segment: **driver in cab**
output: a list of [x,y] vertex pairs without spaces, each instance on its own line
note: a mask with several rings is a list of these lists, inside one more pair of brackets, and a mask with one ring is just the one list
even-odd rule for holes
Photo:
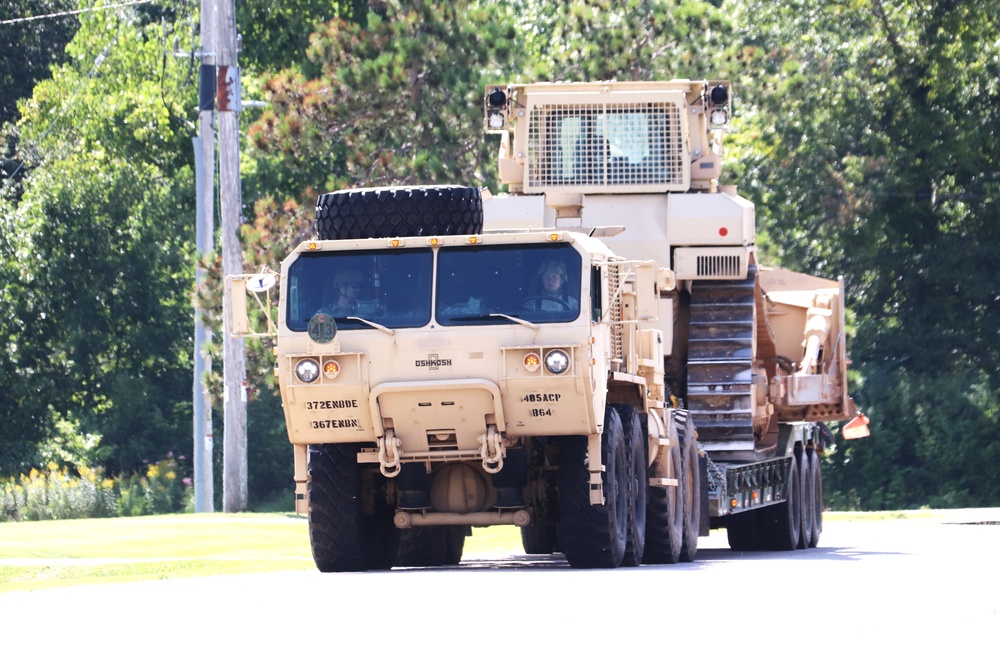
[[579,301],[569,293],[568,284],[568,276],[564,262],[560,260],[550,260],[542,263],[536,278],[537,291],[527,304],[528,310],[549,311],[563,311],[578,310]]
[[356,311],[362,286],[362,277],[360,271],[351,269],[341,271],[336,274],[333,285],[334,289],[332,308],[334,316],[340,316],[352,314]]

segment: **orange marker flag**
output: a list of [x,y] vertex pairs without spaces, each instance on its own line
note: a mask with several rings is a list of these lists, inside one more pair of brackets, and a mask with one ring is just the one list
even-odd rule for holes
[[845,440],[850,440],[868,437],[870,433],[868,426],[870,419],[863,414],[859,414],[858,416],[842,427],[841,432]]

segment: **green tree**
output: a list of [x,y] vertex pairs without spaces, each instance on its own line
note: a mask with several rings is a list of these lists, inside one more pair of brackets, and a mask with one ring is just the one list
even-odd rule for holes
[[556,0],[520,0],[517,5],[519,43],[525,43],[529,60],[521,65],[531,80],[593,81],[598,80],[649,80],[665,78],[717,78],[719,66],[719,54],[732,37],[732,27],[726,13],[714,3],[703,0],[676,0],[668,3],[651,0],[587,0],[575,2]]
[[[334,18],[311,36],[307,63],[283,71],[267,80],[264,87],[270,106],[250,129],[250,155],[254,161],[247,188],[255,197],[255,221],[244,233],[246,255],[274,266],[293,244],[310,234],[316,194],[349,186],[458,182],[480,183],[493,177],[487,163],[491,151],[482,137],[480,111],[485,84],[511,71],[515,38],[512,8],[483,0],[451,3],[393,0],[370,4],[370,10],[356,21]],[[303,73],[311,69],[319,72],[312,78]]]
[[103,463],[113,472],[138,469],[146,458],[153,460],[191,439],[190,401],[191,325],[189,294],[194,271],[188,259],[193,233],[193,177],[190,166],[189,121],[177,114],[194,107],[194,86],[182,64],[164,57],[165,38],[158,18],[127,10],[82,15],[81,27],[67,48],[68,61],[35,88],[33,97],[22,105],[21,132],[37,157],[18,206],[8,205],[2,214],[5,276],[0,336],[8,354],[2,368],[5,385],[15,387],[0,400],[0,416],[20,429],[3,428],[3,451],[17,452],[1,462],[7,466],[28,465],[36,455],[33,446],[57,423],[77,423],[83,432],[98,435],[109,453]]
[[[334,19],[353,21],[366,15],[368,3],[361,0],[285,0],[277,3],[269,0],[247,0],[236,4],[236,17],[237,29],[240,33],[246,46],[240,54],[241,67],[248,68],[252,73],[275,72],[288,68],[310,67],[310,62],[305,57],[311,35],[321,26]],[[311,76],[318,74],[318,69],[314,68],[307,72]]]
[[[775,262],[828,275],[845,274],[858,326],[851,352],[864,383],[856,396],[874,420],[873,438],[840,449],[833,479],[849,485],[864,507],[906,506],[956,496],[954,470],[975,471],[961,476],[968,503],[996,502],[1000,465],[993,460],[976,467],[993,443],[978,424],[995,422],[995,396],[1000,385],[1000,360],[993,341],[1000,328],[997,273],[989,268],[1000,247],[996,224],[1000,183],[996,160],[1000,122],[997,107],[1000,72],[1000,9],[995,4],[960,2],[886,4],[880,0],[850,2],[734,3],[748,32],[733,68],[748,81],[747,112],[734,146],[744,185],[758,206],[759,225],[766,230],[766,255]],[[925,426],[946,427],[937,415],[961,415],[961,439]]]
[[17,101],[30,95],[35,84],[50,75],[50,67],[65,60],[64,48],[75,32],[78,22],[75,16],[59,16],[51,18],[21,21],[16,20],[52,14],[58,14],[74,5],[70,2],[57,0],[0,0],[0,42],[0,134],[2,141],[0,148],[0,198],[16,199],[19,195],[18,184],[24,175],[23,158],[19,154],[18,135],[12,123],[19,117]]
[[0,57],[0,122],[0,126],[18,118],[17,101],[30,95],[34,86],[38,81],[48,78],[50,66],[62,62],[65,58],[63,50],[72,37],[79,23],[75,16],[71,15],[26,21],[14,20],[60,13],[75,7],[75,3],[64,0],[0,0]]

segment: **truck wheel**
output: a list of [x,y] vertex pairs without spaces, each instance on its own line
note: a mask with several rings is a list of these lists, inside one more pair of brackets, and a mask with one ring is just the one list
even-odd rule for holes
[[623,404],[614,406],[619,414],[623,427],[626,448],[629,452],[630,488],[629,496],[628,529],[625,553],[622,565],[635,568],[641,564],[645,547],[645,539],[647,516],[647,505],[649,481],[647,441],[638,410],[633,406]]
[[578,568],[615,568],[622,564],[627,540],[629,479],[631,475],[622,426],[618,413],[609,406],[605,412],[604,431],[601,441],[601,464],[605,468],[601,475],[604,497],[604,505],[592,505],[590,501],[590,481],[587,438],[565,438],[562,444],[559,469],[560,545],[571,566]]
[[318,569],[323,572],[359,571],[390,568],[395,558],[399,532],[394,526],[392,508],[379,501],[376,493],[375,512],[369,516],[364,513],[362,471],[357,461],[358,446],[346,445],[325,445],[309,447],[309,505],[308,524],[313,556]]
[[813,480],[809,454],[808,450],[804,450],[798,458],[800,486],[800,491],[802,499],[801,524],[798,548],[805,549],[810,547],[813,538],[812,534],[815,518],[815,499],[813,485]]
[[684,502],[684,515],[683,542],[680,557],[682,562],[693,562],[696,558],[701,517],[701,472],[699,466],[699,455],[697,437],[694,423],[688,412],[682,435],[682,450],[681,455],[684,471],[684,484],[683,488]]
[[814,501],[813,527],[812,536],[809,546],[814,547],[818,546],[819,541],[823,528],[823,493],[821,463],[821,458],[819,454],[812,450],[809,457],[810,470],[812,477]]
[[395,565],[399,567],[429,567],[443,564],[445,556],[446,538],[444,527],[438,526],[408,528],[400,531],[400,543]]
[[557,549],[557,531],[556,526],[548,524],[540,524],[522,527],[520,530],[522,546],[525,553],[531,555],[549,555],[555,553]]
[[799,483],[799,469],[796,458],[791,456],[785,490],[785,502],[757,511],[761,512],[762,531],[768,549],[783,551],[796,549],[799,543],[802,511],[802,501]]
[[649,564],[674,564],[679,562],[683,545],[684,521],[683,467],[679,447],[672,447],[670,453],[673,468],[680,478],[676,487],[652,487],[648,488],[646,539],[645,550],[643,562]]
[[446,546],[443,565],[450,566],[458,565],[462,558],[465,540],[467,535],[468,527],[462,526],[447,526]]
[[394,187],[343,190],[320,195],[316,205],[316,226],[320,240],[355,239],[408,236],[429,236],[482,233],[483,213],[481,193],[478,188],[448,185],[443,186]]
[[756,551],[761,548],[761,544],[758,520],[760,510],[732,514],[726,519],[727,537],[730,548],[737,551]]
[[456,565],[460,562],[464,548],[465,528],[461,526],[422,526],[400,531],[400,543],[395,565],[401,567],[428,567]]

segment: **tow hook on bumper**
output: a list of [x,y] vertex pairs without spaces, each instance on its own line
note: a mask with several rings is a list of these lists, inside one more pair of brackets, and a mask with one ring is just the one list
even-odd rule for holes
[[505,450],[502,436],[497,430],[495,425],[489,424],[487,433],[477,437],[481,447],[482,466],[487,473],[494,474],[498,473],[503,467],[503,458],[505,454]]
[[381,474],[388,478],[396,477],[401,472],[401,468],[399,450],[401,442],[399,438],[395,437],[394,429],[387,429],[385,435],[377,438],[379,464]]

